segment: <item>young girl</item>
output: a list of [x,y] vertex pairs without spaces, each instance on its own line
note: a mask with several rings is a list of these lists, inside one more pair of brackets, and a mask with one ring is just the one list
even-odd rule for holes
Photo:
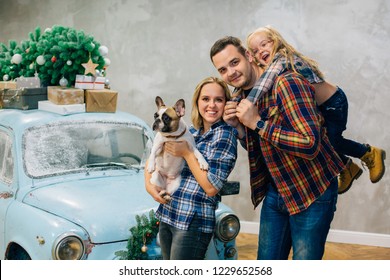
[[277,76],[285,71],[291,70],[302,75],[312,84],[315,89],[315,99],[325,120],[324,126],[326,127],[329,139],[334,148],[339,155],[346,167],[341,173],[339,177],[339,194],[346,192],[352,186],[353,180],[357,180],[362,173],[362,169],[349,158],[347,156],[358,158],[369,168],[370,174],[370,180],[374,183],[378,182],[383,176],[385,171],[384,161],[385,157],[385,151],[367,144],[361,144],[343,137],[342,133],[346,128],[348,112],[348,105],[347,98],[342,89],[324,80],[324,76],[319,69],[317,63],[313,60],[301,54],[285,41],[279,32],[270,26],[266,26],[258,29],[248,35],[247,40],[247,45],[250,52],[260,66],[266,69],[250,93],[247,98],[253,102],[257,102],[262,95],[271,89]]
[[223,81],[217,78],[209,77],[200,82],[196,88],[193,96],[191,117],[193,125],[189,130],[194,136],[197,148],[203,155],[209,165],[209,171],[201,170],[193,152],[189,148],[186,142],[166,142],[164,150],[175,156],[180,156],[185,159],[186,164],[181,174],[182,178],[179,189],[172,194],[169,202],[160,197],[158,188],[150,183],[150,174],[145,171],[145,182],[148,193],[157,201],[161,203],[157,211],[157,217],[160,221],[159,232],[161,249],[164,260],[177,260],[204,259],[210,241],[213,235],[215,224],[215,212],[219,200],[218,193],[226,181],[235,164],[237,156],[237,142],[235,129],[225,123],[222,118],[225,104],[231,98],[229,89]]

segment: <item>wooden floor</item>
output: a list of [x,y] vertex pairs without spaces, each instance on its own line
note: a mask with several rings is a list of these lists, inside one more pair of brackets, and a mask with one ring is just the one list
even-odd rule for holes
[[[326,260],[390,260],[390,248],[357,245],[353,244],[336,243],[332,243],[328,242],[326,245],[325,252],[323,259]],[[237,236],[238,258],[240,260],[255,260],[257,256],[257,241],[258,235],[241,233]],[[291,260],[291,254],[290,257]]]

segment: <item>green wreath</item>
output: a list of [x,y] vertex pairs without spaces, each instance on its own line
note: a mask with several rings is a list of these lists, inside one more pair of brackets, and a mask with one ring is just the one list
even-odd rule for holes
[[159,227],[159,221],[155,216],[154,209],[149,212],[148,218],[144,213],[142,216],[136,215],[137,225],[130,229],[131,235],[128,240],[127,247],[127,251],[122,251],[116,252],[117,257],[122,260],[144,260],[148,259],[147,245],[151,243],[153,239],[155,239],[157,235]]

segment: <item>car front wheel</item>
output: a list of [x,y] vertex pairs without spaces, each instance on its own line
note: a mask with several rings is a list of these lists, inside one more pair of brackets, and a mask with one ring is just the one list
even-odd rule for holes
[[31,260],[31,258],[29,255],[23,248],[16,244],[12,245],[9,251],[7,258],[9,260]]

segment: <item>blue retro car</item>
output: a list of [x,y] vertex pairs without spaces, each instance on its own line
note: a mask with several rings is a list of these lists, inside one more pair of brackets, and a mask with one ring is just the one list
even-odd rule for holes
[[[65,116],[39,110],[22,110],[2,109],[0,116],[0,259],[74,260],[78,259],[105,260],[116,259],[127,250],[131,234],[130,229],[137,225],[137,218],[147,215],[156,208],[157,204],[144,189],[144,164],[149,154],[155,134],[144,121],[130,114],[122,112],[110,113],[79,113]],[[221,203],[216,213],[217,221],[214,237],[208,249],[207,259],[238,259],[235,240],[240,228],[239,220],[230,208]],[[147,259],[162,259],[157,235],[148,246]],[[237,193],[238,184],[230,184],[223,189],[223,193]]]

